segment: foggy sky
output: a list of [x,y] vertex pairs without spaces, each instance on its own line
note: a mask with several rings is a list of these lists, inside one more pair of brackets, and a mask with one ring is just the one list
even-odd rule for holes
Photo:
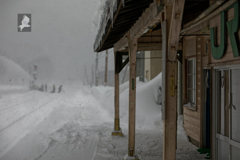
[[[36,63],[38,64],[39,71],[38,72],[38,78],[48,81],[54,80],[58,81],[75,80],[80,81],[83,77],[84,69],[84,65],[86,65],[90,75],[91,67],[95,60],[95,54],[93,51],[93,45],[96,34],[96,28],[94,31],[92,23],[94,14],[98,6],[98,0],[1,0],[0,3],[0,53],[11,59],[20,65],[27,71],[29,71],[29,67]],[[17,32],[17,14],[30,13],[32,17],[32,30],[30,33],[26,32]]]

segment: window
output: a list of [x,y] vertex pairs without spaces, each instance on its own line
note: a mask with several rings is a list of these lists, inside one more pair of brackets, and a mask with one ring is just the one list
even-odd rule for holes
[[195,110],[196,106],[196,59],[189,59],[187,62],[187,95],[189,107],[193,107]]
[[215,85],[215,89],[213,89],[213,94],[215,95],[213,99],[215,111],[213,111],[213,115],[217,116],[216,123],[212,124],[218,126],[214,137],[216,137],[216,155],[218,160],[238,160],[240,156],[240,130],[239,126],[240,116],[240,109],[239,111],[240,101],[239,97],[240,91],[240,80],[239,82],[240,74],[240,70],[237,66],[233,67],[232,66],[220,67],[213,71],[215,83],[212,85]]

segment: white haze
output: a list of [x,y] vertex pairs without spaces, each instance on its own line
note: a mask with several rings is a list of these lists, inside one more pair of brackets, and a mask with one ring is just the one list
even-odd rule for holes
[[[84,66],[85,64],[90,75],[91,67],[95,59],[95,54],[93,50],[93,45],[97,30],[93,26],[93,20],[94,14],[97,9],[99,4],[99,0],[49,0],[1,0],[0,3],[0,54],[5,56],[19,64],[23,69],[29,72],[29,67],[36,63],[38,66],[38,78],[45,81],[55,81],[59,82],[72,81],[82,81],[84,74]],[[17,15],[22,13],[30,13],[32,16],[32,30],[30,33],[26,32],[17,32]]]

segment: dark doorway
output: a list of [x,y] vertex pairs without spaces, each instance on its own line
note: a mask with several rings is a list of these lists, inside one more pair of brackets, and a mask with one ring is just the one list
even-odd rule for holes
[[203,115],[203,147],[206,148],[210,148],[210,70],[208,69],[206,69],[202,72],[204,72],[204,94]]

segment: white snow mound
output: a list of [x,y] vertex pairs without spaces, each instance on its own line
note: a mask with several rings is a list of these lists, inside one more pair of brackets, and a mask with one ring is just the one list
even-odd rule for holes
[[29,81],[31,78],[29,74],[20,66],[13,61],[5,57],[1,56],[0,57],[0,84],[3,85],[23,85],[23,83],[29,83]]
[[[161,105],[158,105],[156,101],[157,94],[160,86],[161,86],[162,82],[162,75],[161,73],[152,80],[146,83],[140,82],[137,78],[136,95],[136,127],[139,128],[144,128],[149,129],[158,127],[162,128],[161,111]],[[128,115],[129,109],[129,94],[128,83],[130,82],[127,82],[121,85],[120,86],[120,117],[121,125],[127,125],[128,123],[129,113]],[[104,96],[106,96],[101,98],[104,106],[106,110],[108,110],[113,117],[114,113],[114,90],[109,89]]]
[[[136,88],[136,127],[139,128],[149,128],[149,129],[153,127],[162,127],[161,114],[161,105],[157,105],[155,98],[160,86],[161,86],[162,82],[162,75],[160,72],[160,74],[150,81],[146,83],[138,82]],[[128,122],[129,112],[128,105],[129,107],[129,89],[127,89],[121,94],[120,99],[120,117],[124,120],[122,121]]]

